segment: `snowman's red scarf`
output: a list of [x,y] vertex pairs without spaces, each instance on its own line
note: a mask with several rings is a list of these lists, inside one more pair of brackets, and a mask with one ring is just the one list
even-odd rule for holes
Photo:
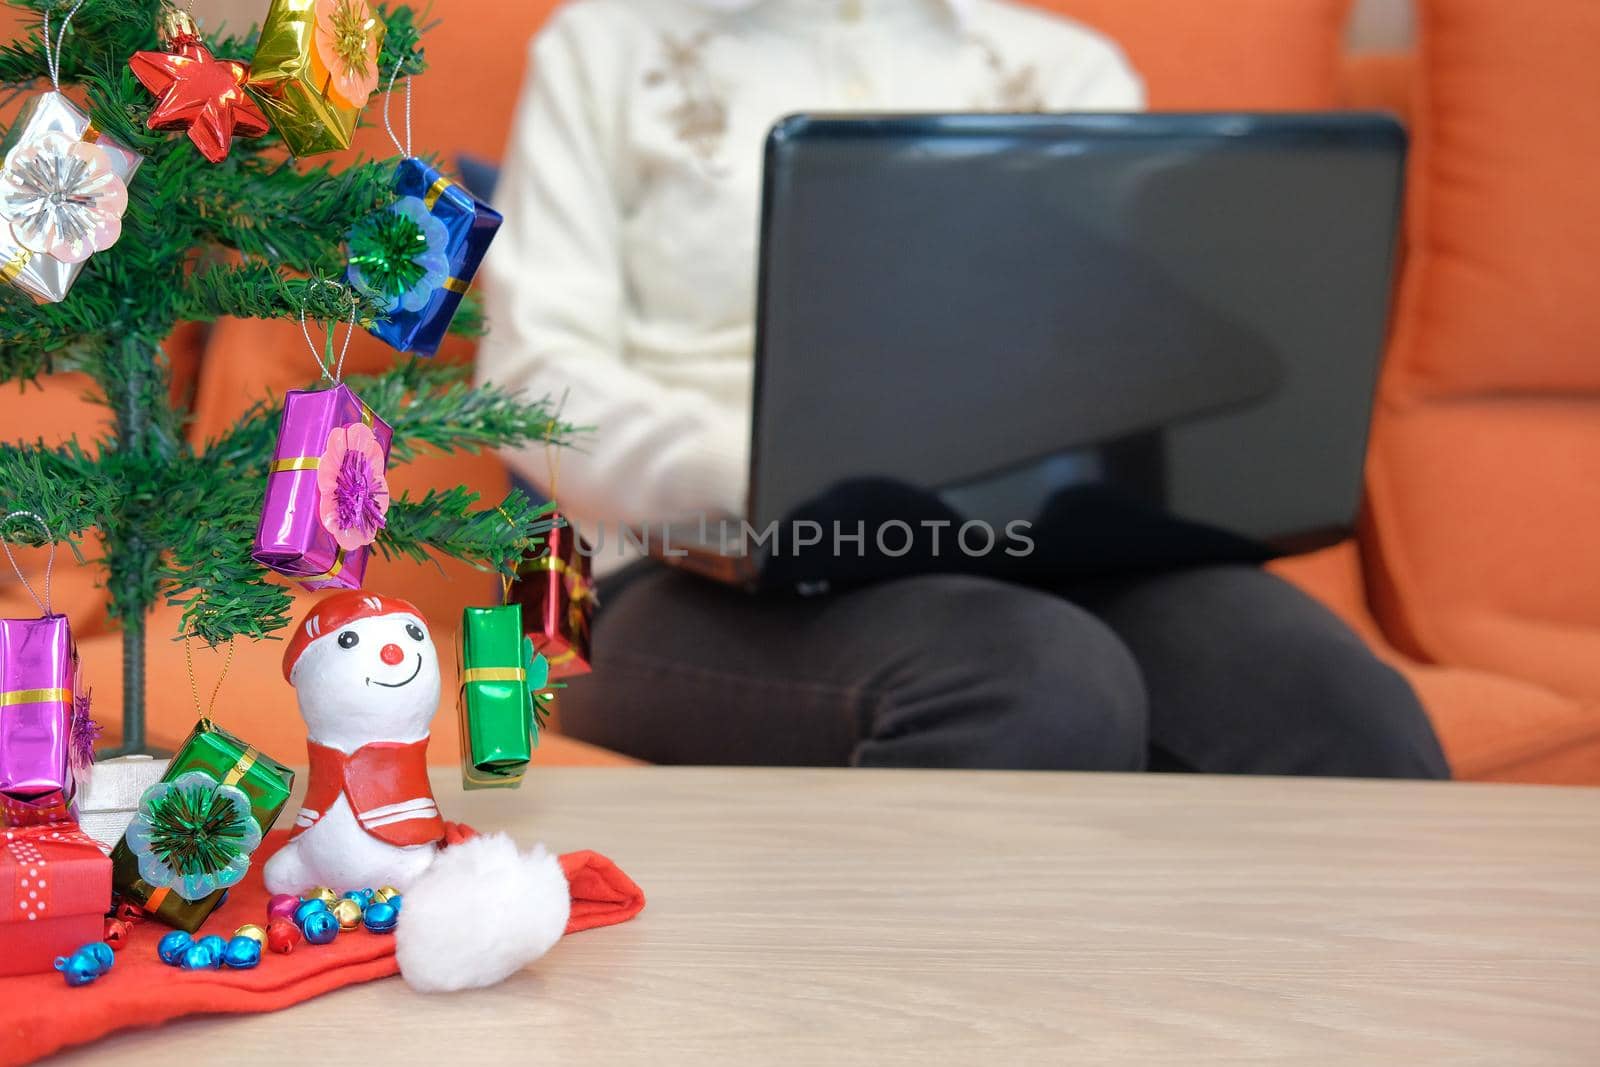
[[364,831],[395,846],[410,846],[440,841],[445,835],[445,826],[434,801],[427,774],[427,738],[413,743],[381,742],[370,743],[349,754],[309,741],[310,778],[306,797],[291,834],[291,839],[317,823],[343,794]]

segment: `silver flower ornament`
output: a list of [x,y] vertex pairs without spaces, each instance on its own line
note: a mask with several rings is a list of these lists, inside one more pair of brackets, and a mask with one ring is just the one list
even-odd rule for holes
[[114,170],[105,149],[54,130],[13,148],[0,171],[0,217],[8,221],[19,246],[69,264],[83,262],[93,253],[111,247],[121,235],[121,219],[128,202],[127,186]]

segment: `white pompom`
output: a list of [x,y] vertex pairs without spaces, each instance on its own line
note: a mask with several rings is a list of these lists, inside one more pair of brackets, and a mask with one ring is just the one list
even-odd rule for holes
[[520,853],[514,841],[505,834],[483,835],[444,849],[405,894],[396,935],[396,955],[402,975],[419,992],[443,992],[488,986],[499,982],[545,954],[563,935],[571,909],[570,888],[558,861],[540,843],[529,853]]

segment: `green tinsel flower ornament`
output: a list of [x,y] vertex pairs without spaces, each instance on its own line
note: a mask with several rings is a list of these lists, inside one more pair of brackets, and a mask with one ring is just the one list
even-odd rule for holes
[[447,251],[449,236],[446,225],[428,211],[421,198],[405,196],[387,208],[358,221],[347,234],[348,278],[356,287],[386,302],[386,312],[404,311],[414,312],[423,308],[449,277],[450,267]]
[[245,793],[234,786],[224,786],[205,771],[190,771],[146,790],[124,840],[137,858],[140,878],[152,886],[170,889],[188,901],[197,901],[239,882],[249,868],[251,854],[260,845],[262,834]]

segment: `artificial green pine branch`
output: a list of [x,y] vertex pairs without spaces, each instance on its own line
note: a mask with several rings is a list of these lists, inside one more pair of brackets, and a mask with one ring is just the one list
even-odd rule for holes
[[[0,443],[0,501],[7,501],[0,516],[19,509],[31,511],[43,518],[52,535],[60,540],[75,541],[120,507],[122,486],[104,475],[95,462],[75,442],[53,449],[39,442],[28,446]],[[41,544],[45,534],[36,524],[19,521],[6,524],[4,531],[6,539],[26,544]]]
[[213,242],[279,266],[288,265],[302,271],[342,272],[344,264],[340,242],[353,223],[390,201],[391,168],[385,165],[359,166],[334,174],[325,165],[303,172],[283,160],[243,160],[230,170],[215,169],[186,184],[179,194],[185,207],[196,215],[198,225]]
[[374,302],[348,286],[285,277],[270,264],[253,260],[234,266],[216,264],[193,272],[185,283],[180,306],[182,318],[189,321],[211,321],[224,316],[261,319],[297,318],[303,311],[309,320],[347,323],[353,314],[363,321],[382,311]]
[[408,557],[420,562],[429,559],[429,549],[508,575],[514,573],[514,564],[524,551],[543,544],[543,537],[554,525],[554,502],[533,503],[521,490],[512,489],[504,500],[492,507],[475,508],[479,495],[460,486],[428,491],[418,501],[405,494],[391,502],[387,524],[374,544],[385,558]]
[[[86,70],[107,54],[128,54],[139,49],[152,47],[155,39],[155,21],[161,0],[85,0],[72,20],[72,25],[62,44],[60,70],[63,84],[81,81]],[[11,6],[31,11],[34,15],[27,38],[0,46],[0,83],[19,84],[47,77],[42,44],[42,16],[46,10],[50,11],[52,44],[71,5],[63,0],[8,0]]]
[[388,418],[395,432],[390,454],[401,462],[410,461],[424,446],[447,452],[461,451],[476,452],[488,447],[519,446],[535,443],[566,444],[574,428],[562,423],[546,403],[531,404],[495,385],[473,387],[465,379],[469,369],[442,363],[414,364],[400,373],[377,378],[352,380],[359,394]]

